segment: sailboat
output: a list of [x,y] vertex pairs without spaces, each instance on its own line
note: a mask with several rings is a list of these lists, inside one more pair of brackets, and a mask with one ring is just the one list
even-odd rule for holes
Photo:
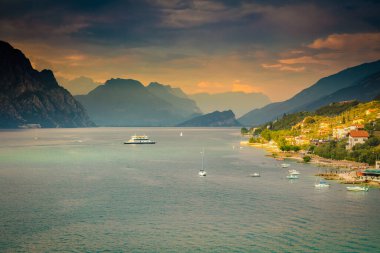
[[199,176],[202,177],[206,176],[207,173],[206,172],[204,169],[204,148],[201,153],[202,161],[202,166],[199,172],[198,173]]
[[181,138],[183,135],[183,133],[181,131],[180,134]]

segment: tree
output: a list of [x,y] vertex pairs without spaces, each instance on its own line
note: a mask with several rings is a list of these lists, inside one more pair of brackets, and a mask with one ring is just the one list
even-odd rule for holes
[[247,128],[243,127],[242,129],[241,127],[241,134],[244,135],[248,133],[249,132]]
[[309,116],[304,119],[304,124],[310,124],[315,123],[315,119],[313,117]]
[[261,137],[266,140],[269,141],[271,140],[271,131],[267,129],[263,130],[261,133]]

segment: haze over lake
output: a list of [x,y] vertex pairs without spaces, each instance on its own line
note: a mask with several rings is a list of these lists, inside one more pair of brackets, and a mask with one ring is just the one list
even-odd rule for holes
[[[100,251],[121,252],[343,252],[379,252],[380,214],[377,210],[380,199],[379,189],[372,189],[368,192],[347,192],[345,186],[333,181],[329,189],[316,190],[314,185],[318,168],[314,166],[291,162],[291,167],[301,172],[300,179],[291,181],[285,178],[287,170],[280,167],[280,162],[266,156],[263,150],[247,147],[239,148],[240,129],[146,128],[92,128],[88,129],[40,129],[0,131],[0,224],[0,252]],[[158,141],[156,145],[126,145],[122,143],[134,134],[148,134],[152,140]],[[201,178],[197,174],[201,166],[200,152],[205,148],[205,162],[207,177]],[[248,177],[252,172],[260,172],[261,178]]]

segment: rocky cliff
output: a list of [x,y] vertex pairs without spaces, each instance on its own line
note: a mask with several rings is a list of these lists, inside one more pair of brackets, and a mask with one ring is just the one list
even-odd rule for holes
[[34,69],[29,61],[20,50],[15,49],[8,43],[0,41],[0,128],[15,128],[29,124],[38,124],[42,127],[86,127],[95,125],[89,119],[82,105],[76,101],[68,91],[59,86],[51,70],[44,70],[40,72]]

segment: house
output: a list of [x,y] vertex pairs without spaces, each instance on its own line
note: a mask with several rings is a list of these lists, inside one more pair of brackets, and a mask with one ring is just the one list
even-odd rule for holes
[[349,139],[348,140],[348,144],[346,147],[346,149],[350,149],[357,144],[362,144],[367,140],[368,140],[369,135],[367,131],[361,130],[352,130],[354,131],[350,131],[348,135]]
[[356,125],[352,125],[347,128],[350,128],[348,129],[352,131],[355,130],[363,130],[364,129],[364,125],[360,124],[354,124]]
[[366,113],[364,114],[369,115],[376,112],[376,109],[369,109],[364,112]]
[[294,138],[296,146],[297,145],[305,145],[310,144],[310,140],[304,135],[299,135],[301,136],[297,136]]
[[349,129],[347,128],[342,127],[344,126],[339,126],[335,128],[333,128],[333,138],[338,139],[342,139],[346,137],[349,131]]

